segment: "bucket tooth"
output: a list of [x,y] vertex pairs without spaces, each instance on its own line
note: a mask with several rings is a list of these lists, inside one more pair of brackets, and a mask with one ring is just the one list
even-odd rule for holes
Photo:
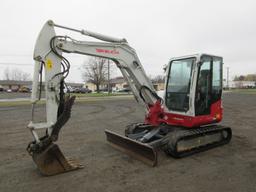
[[40,172],[42,174],[46,176],[49,176],[58,174],[83,168],[84,167],[80,164],[72,160],[67,160],[62,153],[59,148],[56,144],[51,144],[43,151],[39,153],[33,153],[32,157]]
[[118,134],[108,130],[105,130],[106,135],[108,140],[112,146],[125,153],[137,159],[142,161],[147,164],[151,166],[156,166],[157,164],[157,153],[156,149],[151,146],[147,144],[142,143],[124,136]]

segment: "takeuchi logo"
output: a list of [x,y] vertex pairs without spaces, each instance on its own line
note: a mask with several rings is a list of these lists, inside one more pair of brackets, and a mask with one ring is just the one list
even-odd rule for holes
[[102,49],[96,48],[96,52],[101,53],[114,54],[119,54],[119,51],[113,50]]

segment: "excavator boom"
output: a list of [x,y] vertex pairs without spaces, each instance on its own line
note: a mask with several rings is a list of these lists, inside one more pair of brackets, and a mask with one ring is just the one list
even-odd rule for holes
[[[58,139],[59,132],[71,116],[71,110],[75,97],[64,96],[64,81],[69,72],[70,65],[67,59],[61,55],[64,53],[70,53],[81,54],[106,58],[113,60],[116,64],[129,84],[134,94],[135,99],[144,106],[147,111],[149,105],[153,105],[156,100],[160,99],[157,95],[150,80],[148,79],[142,66],[134,49],[130,47],[125,39],[120,39],[85,30],[79,30],[55,24],[53,21],[48,21],[43,27],[38,37],[34,51],[34,58],[35,62],[32,94],[31,98],[32,104],[32,119],[28,126],[35,140],[30,142],[27,149],[42,174],[47,175],[52,175],[81,168],[81,165],[77,163],[71,163],[65,158],[63,154],[55,143]],[[37,102],[41,98],[43,67],[45,71],[46,111],[47,122],[34,123],[34,109]],[[80,33],[83,35],[95,38],[104,42],[78,41],[66,36],[57,36],[54,29],[56,27]],[[40,138],[37,132],[42,129],[46,129],[46,135]],[[114,142],[116,141],[115,135],[108,132],[108,139]],[[152,148],[146,145],[140,145],[146,150],[151,150]]]

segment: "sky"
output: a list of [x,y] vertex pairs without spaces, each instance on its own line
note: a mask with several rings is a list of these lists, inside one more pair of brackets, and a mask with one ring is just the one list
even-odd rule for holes
[[[33,74],[33,49],[37,36],[45,22],[50,19],[59,24],[79,29],[83,29],[121,38],[126,38],[131,46],[135,48],[142,64],[147,74],[153,76],[163,74],[163,66],[168,63],[169,59],[174,57],[199,53],[208,53],[224,57],[224,78],[225,78],[227,67],[229,68],[230,76],[241,75],[256,73],[256,1],[252,0],[147,0],[74,0],[70,1],[66,0],[0,0],[0,22],[1,26],[0,35],[0,79],[4,79],[3,71],[7,68],[11,69],[18,68],[28,73]],[[69,82],[82,82],[81,73],[81,65],[88,60],[88,57],[68,54],[67,57],[70,61],[71,65],[71,72],[67,79]],[[67,34],[79,40],[91,40],[90,38],[60,31],[61,34]],[[116,72],[111,75],[116,76],[120,74]]]

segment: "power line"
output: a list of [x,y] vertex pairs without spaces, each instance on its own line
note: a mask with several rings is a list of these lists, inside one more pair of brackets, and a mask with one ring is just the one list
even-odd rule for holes
[[[33,58],[33,55],[27,54],[0,54],[0,57],[28,57]],[[79,55],[73,54],[75,55],[68,55],[68,57],[75,57],[80,58],[88,56],[86,55]]]
[[0,54],[0,57],[31,57],[31,58],[34,56],[27,54]]
[[33,66],[33,64],[23,63],[14,63],[4,62],[0,62],[0,65],[22,65]]
[[[18,65],[16,66],[20,65],[20,66],[22,65],[25,66],[23,65],[28,66],[34,66],[34,64],[25,63],[21,63],[9,62],[0,62],[0,65]],[[86,65],[80,64],[82,65],[76,64],[71,64],[71,68],[72,66],[76,67],[89,66],[91,65]]]

